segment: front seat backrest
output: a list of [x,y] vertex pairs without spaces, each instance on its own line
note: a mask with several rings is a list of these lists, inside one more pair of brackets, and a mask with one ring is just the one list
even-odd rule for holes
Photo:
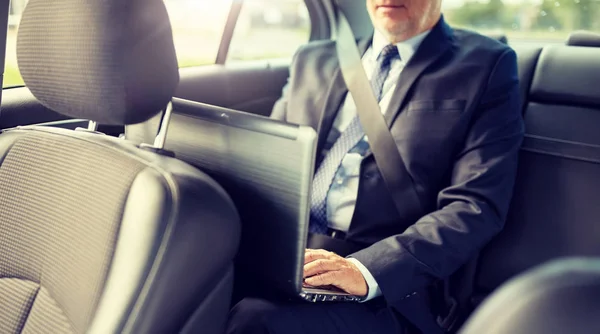
[[[239,219],[230,199],[214,181],[198,170],[178,160],[139,148],[123,140],[88,131],[75,131],[33,126],[4,130],[0,137],[0,333],[174,333],[182,331],[220,333],[228,310],[232,279],[232,263],[239,237]],[[106,124],[128,124],[143,121],[159,113],[169,102],[178,82],[178,71],[168,16],[162,0],[53,0],[29,0],[19,31],[17,53],[20,69],[27,86],[42,104],[68,116],[89,119]]]
[[600,260],[596,258],[564,258],[541,266],[510,280],[491,296],[483,304],[472,316],[461,330],[459,334],[536,334],[559,333],[579,334],[600,333],[600,269]]

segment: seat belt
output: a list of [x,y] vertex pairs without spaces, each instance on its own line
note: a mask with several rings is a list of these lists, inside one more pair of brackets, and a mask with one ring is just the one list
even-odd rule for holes
[[364,131],[367,137],[370,148],[380,172],[396,207],[399,213],[403,212],[405,207],[416,207],[422,209],[421,203],[415,191],[412,178],[408,172],[375,97],[365,72],[355,38],[349,23],[342,11],[338,7],[337,11],[338,31],[336,42],[336,48],[344,81],[356,105],[357,113]]

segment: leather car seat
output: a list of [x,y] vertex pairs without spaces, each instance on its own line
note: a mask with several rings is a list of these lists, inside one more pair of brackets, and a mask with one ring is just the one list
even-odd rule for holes
[[590,31],[581,30],[575,31],[570,34],[567,40],[566,44],[570,46],[593,47],[600,47],[600,33]]
[[600,260],[592,258],[572,258],[557,260],[525,273],[509,281],[490,297],[478,308],[459,333],[464,334],[533,334],[564,333],[577,334],[600,333],[600,274]]

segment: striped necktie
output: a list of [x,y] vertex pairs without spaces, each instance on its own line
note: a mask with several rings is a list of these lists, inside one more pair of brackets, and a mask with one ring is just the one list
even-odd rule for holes
[[[311,202],[310,229],[311,233],[326,233],[328,225],[327,220],[327,208],[326,204],[327,194],[331,185],[334,176],[345,156],[365,135],[360,122],[358,115],[356,115],[334,144],[317,169],[312,184]],[[383,86],[391,67],[392,60],[399,57],[397,46],[389,44],[382,50],[377,59],[377,63],[370,81],[374,93],[377,101],[381,101]]]

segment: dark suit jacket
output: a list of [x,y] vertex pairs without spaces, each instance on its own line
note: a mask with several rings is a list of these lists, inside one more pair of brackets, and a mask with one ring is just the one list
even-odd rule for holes
[[[412,190],[420,205],[408,205],[400,212],[396,209],[372,155],[367,156],[362,164],[356,209],[346,238],[354,241],[367,243],[371,246],[352,255],[368,268],[380,286],[385,302],[427,334],[439,331],[427,306],[427,286],[452,274],[503,228],[515,180],[518,151],[522,140],[524,129],[520,107],[516,55],[507,45],[471,32],[450,29],[442,18],[426,38],[402,72],[396,91],[385,117],[412,180]],[[297,52],[291,65],[289,82],[271,117],[289,122],[311,126],[318,130],[320,151],[347,91],[340,72],[334,41],[321,41],[306,45]],[[370,40],[358,42],[364,52],[370,44]]]

